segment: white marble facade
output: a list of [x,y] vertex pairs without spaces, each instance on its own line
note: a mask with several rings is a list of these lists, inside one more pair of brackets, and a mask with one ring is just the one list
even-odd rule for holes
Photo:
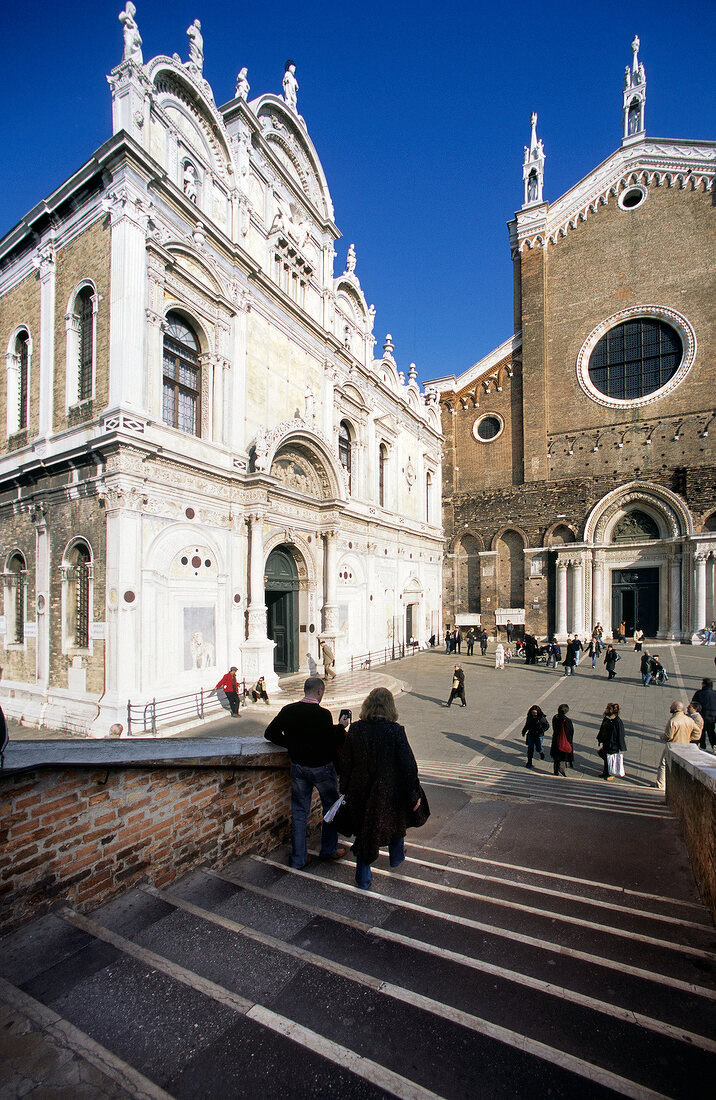
[[[248,681],[263,673],[273,694],[280,690],[272,641],[267,635],[267,562],[278,550],[296,588],[290,657],[294,671],[308,672],[320,665],[319,637],[333,643],[339,672],[356,657],[414,636],[424,643],[441,622],[441,429],[436,397],[420,391],[415,367],[400,371],[390,335],[375,356],[374,318],[356,273],[356,248],[351,243],[341,275],[334,272],[338,231],[326,178],[298,107],[295,65],[286,63],[285,97],[270,92],[248,101],[247,68],[240,70],[236,97],[219,109],[203,73],[203,46],[198,20],[189,27],[189,59],[165,55],[143,62],[137,10],[130,3],[121,15],[125,57],[110,75],[114,134],[64,189],[85,192],[61,211],[38,248],[17,249],[21,226],[0,243],[0,252],[17,254],[1,273],[0,292],[8,304],[46,246],[57,259],[88,233],[109,234],[106,261],[87,250],[86,281],[94,290],[97,332],[108,324],[107,352],[97,351],[93,365],[93,415],[74,426],[72,398],[58,431],[57,352],[40,362],[41,449],[57,465],[78,448],[95,449],[102,458],[82,494],[92,500],[92,523],[77,534],[104,563],[93,579],[93,632],[104,648],[89,645],[75,656],[73,681],[52,659],[52,615],[44,615],[45,646],[37,645],[36,679],[13,687],[46,707],[61,694],[66,714],[97,702],[96,733],[123,717],[128,703],[211,687],[232,663]],[[167,382],[167,356],[184,325],[195,342],[191,395]],[[37,305],[48,346],[59,347],[52,285]],[[104,691],[80,691],[77,673],[102,659]],[[0,458],[0,485],[7,482],[24,455],[17,450]],[[42,576],[36,587],[52,596],[52,577]],[[39,473],[35,497],[44,490]]]

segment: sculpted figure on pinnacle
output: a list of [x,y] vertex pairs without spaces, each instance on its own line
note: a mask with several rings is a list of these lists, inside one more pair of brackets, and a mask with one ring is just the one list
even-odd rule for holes
[[287,105],[290,109],[297,113],[297,92],[299,86],[295,76],[296,68],[295,63],[289,59],[286,63],[283,81],[284,98]]
[[250,90],[250,86],[247,77],[247,67],[242,67],[238,73],[236,87],[236,98],[246,101]]
[[187,30],[187,34],[189,38],[189,64],[195,67],[200,75],[203,73],[203,62],[204,58],[203,43],[203,37],[201,33],[201,25],[199,19],[195,19],[193,23]]
[[128,0],[124,11],[120,12],[118,18],[123,27],[124,48],[123,61],[131,60],[140,65],[144,63],[141,49],[142,39],[135,19],[136,9],[135,4]]

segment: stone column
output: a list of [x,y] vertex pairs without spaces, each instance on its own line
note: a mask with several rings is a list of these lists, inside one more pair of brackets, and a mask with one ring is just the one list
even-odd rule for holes
[[669,559],[670,579],[669,620],[668,629],[669,637],[676,640],[681,640],[682,635],[681,612],[681,595],[682,573],[681,565],[682,561],[680,554],[673,553]]
[[266,636],[266,615],[264,573],[263,536],[263,526],[264,516],[262,512],[252,512],[248,518],[250,529],[249,552],[250,556],[248,624],[248,638],[253,641],[264,640]]
[[36,597],[36,683],[43,691],[47,689],[49,681],[50,625],[49,603],[50,599],[50,553],[49,536],[44,505],[40,504],[35,507],[34,519],[36,535],[36,573],[35,577]]
[[330,634],[335,638],[338,625],[337,586],[337,530],[330,530],[324,534],[325,552],[325,582],[324,627],[323,636]]
[[581,556],[572,563],[573,569],[573,602],[572,627],[572,633],[582,635],[585,629],[584,618],[584,558]]
[[39,268],[40,278],[40,343],[39,366],[40,379],[39,384],[39,437],[47,437],[52,431],[54,379],[55,363],[55,303],[56,269],[54,248],[51,244],[41,249],[36,263]]
[[590,632],[596,623],[601,622],[604,626],[603,617],[604,583],[604,562],[602,554],[598,552],[595,553],[593,571],[593,592],[592,615],[592,623],[587,625]]
[[146,320],[146,223],[149,207],[147,197],[126,183],[121,183],[110,196],[111,238],[109,375],[109,408],[116,408],[125,405],[145,412],[148,396],[145,392],[145,363],[144,359]]
[[702,630],[706,624],[706,570],[707,552],[698,549],[694,555],[694,587],[693,616],[691,627],[692,643],[695,644],[699,642],[698,631]]
[[566,637],[567,631],[567,575],[568,561],[559,558],[556,564],[556,634],[558,638],[562,638]]
[[241,675],[247,682],[253,682],[262,674],[265,678],[269,695],[280,693],[278,677],[274,669],[274,655],[275,643],[267,636],[267,609],[265,604],[264,557],[263,534],[264,512],[256,510],[249,514],[248,521],[250,526],[249,547],[250,560],[249,571],[248,637],[241,647],[242,655],[242,664]]

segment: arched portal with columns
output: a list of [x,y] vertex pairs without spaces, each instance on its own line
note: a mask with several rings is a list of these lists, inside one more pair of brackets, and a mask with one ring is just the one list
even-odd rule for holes
[[694,642],[714,611],[714,560],[716,556],[716,539],[710,532],[695,533],[691,513],[680,495],[657,483],[634,482],[611,491],[593,507],[586,520],[583,541],[565,544],[556,548],[554,608],[555,633],[562,638],[568,633],[588,633],[598,621],[607,636],[613,635],[623,620],[628,634],[640,627],[648,638]]

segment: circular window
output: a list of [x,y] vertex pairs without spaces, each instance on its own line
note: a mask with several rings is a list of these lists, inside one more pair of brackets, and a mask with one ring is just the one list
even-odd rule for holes
[[645,405],[672,391],[683,379],[693,363],[696,352],[695,334],[687,319],[675,311],[655,306],[645,306],[624,310],[597,326],[582,346],[577,359],[577,375],[580,386],[592,399],[605,406],[626,407]]
[[619,207],[624,210],[633,210],[643,204],[647,197],[648,192],[642,185],[635,185],[624,190],[619,197],[618,202]]
[[486,414],[478,419],[473,426],[473,434],[476,439],[483,442],[490,442],[499,437],[503,430],[504,424],[501,418],[494,414]]

